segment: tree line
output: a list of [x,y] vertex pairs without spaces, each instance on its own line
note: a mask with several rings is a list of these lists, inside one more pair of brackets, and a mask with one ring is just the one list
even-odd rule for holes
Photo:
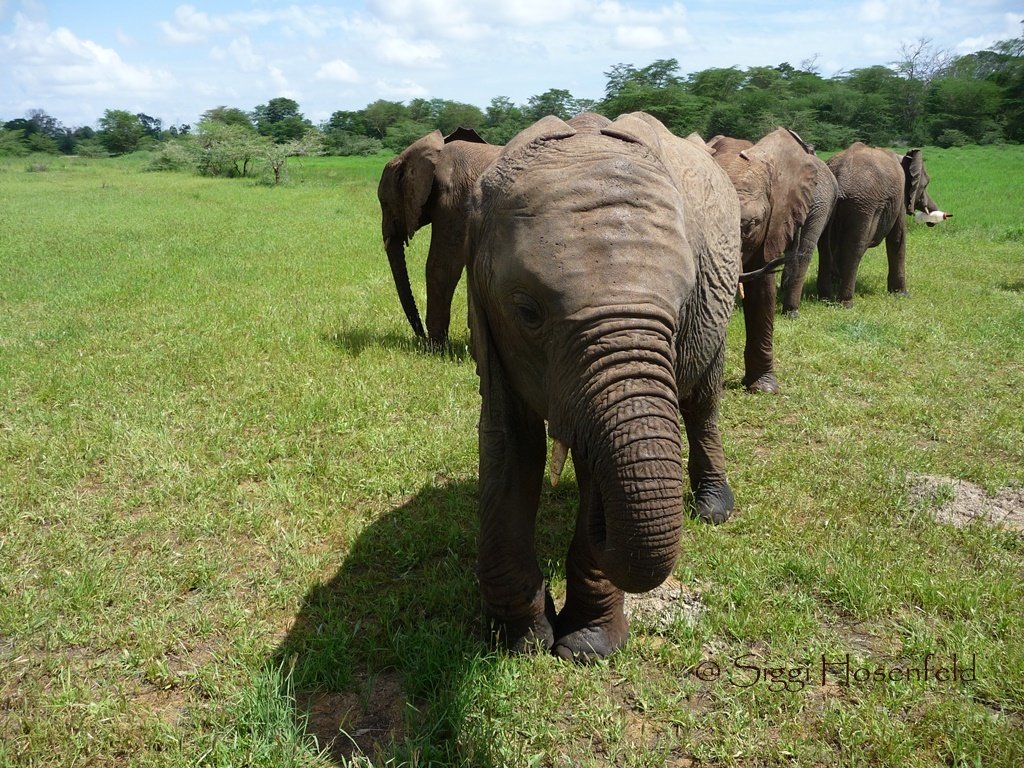
[[490,143],[502,144],[532,122],[550,113],[566,119],[581,111],[592,110],[612,118],[625,112],[644,111],[654,115],[679,136],[696,132],[706,138],[718,134],[755,140],[780,124],[790,128],[821,150],[836,150],[858,140],[878,146],[931,144],[946,147],[975,143],[1024,142],[1024,35],[974,53],[956,57],[923,40],[902,47],[897,61],[822,77],[813,58],[795,67],[787,62],[775,66],[711,68],[684,75],[676,59],[659,59],[641,68],[620,62],[607,71],[605,91],[601,100],[575,98],[568,90],[551,89],[518,105],[505,96],[494,97],[486,108],[444,99],[378,100],[357,111],[338,110],[319,126],[306,119],[294,99],[276,98],[249,111],[222,105],[204,112],[196,125],[163,126],[161,119],[122,110],[107,110],[96,127],[67,128],[40,109],[0,124],[0,155],[21,155],[34,152],[91,155],[123,154],[143,149],[159,150],[161,157],[154,163],[168,167],[191,165],[204,174],[246,176],[258,165],[279,174],[287,155],[313,151],[347,156],[399,150],[436,128],[447,134],[459,127],[472,128]]

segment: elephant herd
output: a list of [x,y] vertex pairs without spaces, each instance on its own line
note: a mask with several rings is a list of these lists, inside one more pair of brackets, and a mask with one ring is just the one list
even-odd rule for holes
[[[628,640],[623,593],[652,590],[672,572],[680,542],[684,501],[682,433],[688,444],[686,469],[696,517],[713,524],[726,520],[734,507],[717,420],[723,381],[726,327],[741,285],[746,336],[743,383],[749,391],[778,392],[771,345],[777,292],[773,268],[782,263],[782,311],[796,316],[813,247],[819,250],[818,296],[851,306],[858,263],[868,247],[887,241],[890,292],[905,293],[905,214],[936,211],[919,149],[899,156],[858,143],[823,163],[796,134],[780,127],[756,143],[727,138],[678,137],[645,112],[622,115],[614,121],[586,112],[566,122],[550,115],[522,131],[504,147],[489,145],[471,131],[425,135],[386,165],[379,186],[384,244],[403,309],[416,334],[435,344],[446,344],[452,297],[464,267],[468,275],[470,343],[480,381],[478,581],[495,641],[514,651],[544,650],[581,661],[606,657]],[[565,606],[557,613],[536,559],[534,529],[550,437],[552,484],[571,452],[579,488],[579,511],[567,559]],[[427,330],[424,334],[409,281],[404,248],[415,232],[430,222],[432,234],[427,264]]]

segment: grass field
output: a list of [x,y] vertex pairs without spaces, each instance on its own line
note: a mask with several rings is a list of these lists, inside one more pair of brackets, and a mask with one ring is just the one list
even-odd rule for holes
[[[688,520],[676,577],[703,608],[698,621],[635,622],[631,643],[607,663],[583,668],[545,657],[511,658],[487,651],[474,578],[477,381],[460,322],[451,356],[427,355],[412,342],[385,264],[375,190],[384,159],[296,159],[286,187],[142,171],[146,157],[0,161],[0,766],[328,766],[337,764],[492,766],[1019,766],[1024,760],[1024,537],[979,523],[957,529],[932,518],[954,486],[923,502],[910,497],[907,478],[919,474],[968,480],[993,493],[1024,478],[1024,146],[925,150],[933,198],[956,217],[933,230],[912,223],[908,248],[909,300],[888,296],[881,248],[864,257],[852,311],[805,300],[799,320],[776,322],[776,355],[783,396],[757,398],[741,391],[743,318],[732,317],[722,422],[738,513],[717,529]],[[540,549],[556,595],[563,591],[562,560],[573,521],[576,487],[572,473],[543,495]],[[974,673],[957,680],[820,680],[821,661],[847,658],[853,670],[887,671],[968,661]],[[422,307],[426,231],[410,249],[411,270]],[[749,669],[811,669],[806,684],[783,685]],[[463,289],[453,316],[466,317]]]

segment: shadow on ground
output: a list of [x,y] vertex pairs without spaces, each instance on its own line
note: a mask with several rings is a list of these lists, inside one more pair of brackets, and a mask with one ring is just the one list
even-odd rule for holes
[[[465,747],[460,741],[470,675],[477,682],[497,660],[489,650],[474,573],[475,556],[477,485],[475,480],[426,487],[399,507],[375,520],[359,535],[335,577],[309,591],[291,630],[276,650],[269,663],[290,673],[297,720],[335,762],[341,763],[363,754],[384,765],[393,761],[454,762]],[[567,545],[576,488],[546,494],[539,521],[538,547],[551,568],[561,568],[558,551]],[[480,759],[482,750],[478,743],[469,749]]]
[[353,357],[357,357],[369,349],[381,349],[433,355],[462,362],[471,359],[468,338],[456,336],[447,344],[442,346],[434,346],[425,340],[411,335],[403,335],[392,332],[382,334],[376,330],[364,327],[356,327],[321,333],[320,340]]

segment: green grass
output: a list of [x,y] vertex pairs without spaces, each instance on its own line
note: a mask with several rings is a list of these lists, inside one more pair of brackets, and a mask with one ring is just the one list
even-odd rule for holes
[[[461,323],[454,327],[457,355],[426,355],[412,342],[385,264],[375,190],[383,159],[293,159],[287,187],[142,171],[147,158],[11,160],[0,162],[0,765],[287,766],[366,764],[350,747],[357,741],[375,765],[555,766],[768,765],[1014,766],[1024,763],[1024,546],[1020,537],[978,525],[962,530],[940,525],[907,501],[905,476],[913,471],[966,479],[992,490],[1024,479],[1024,253],[1020,219],[1024,148],[968,148],[925,151],[934,199],[955,218],[933,230],[911,223],[908,251],[909,300],[887,296],[881,248],[864,257],[853,311],[804,300],[799,321],[776,320],[776,350],[782,397],[753,397],[741,392],[743,319],[733,317],[721,422],[739,511],[727,525],[712,529],[688,520],[677,575],[706,605],[697,625],[637,629],[627,649],[594,668],[489,653],[474,578],[477,381]],[[750,653],[765,668],[848,654],[861,666],[918,666],[926,653],[976,657],[976,681],[808,685],[799,691],[729,683],[734,660]],[[573,514],[576,486],[571,471],[543,500],[540,554],[557,593]],[[421,303],[427,231],[410,248],[411,271]],[[726,674],[717,682],[698,679],[699,664],[712,661]],[[452,316],[465,318],[464,288]]]

